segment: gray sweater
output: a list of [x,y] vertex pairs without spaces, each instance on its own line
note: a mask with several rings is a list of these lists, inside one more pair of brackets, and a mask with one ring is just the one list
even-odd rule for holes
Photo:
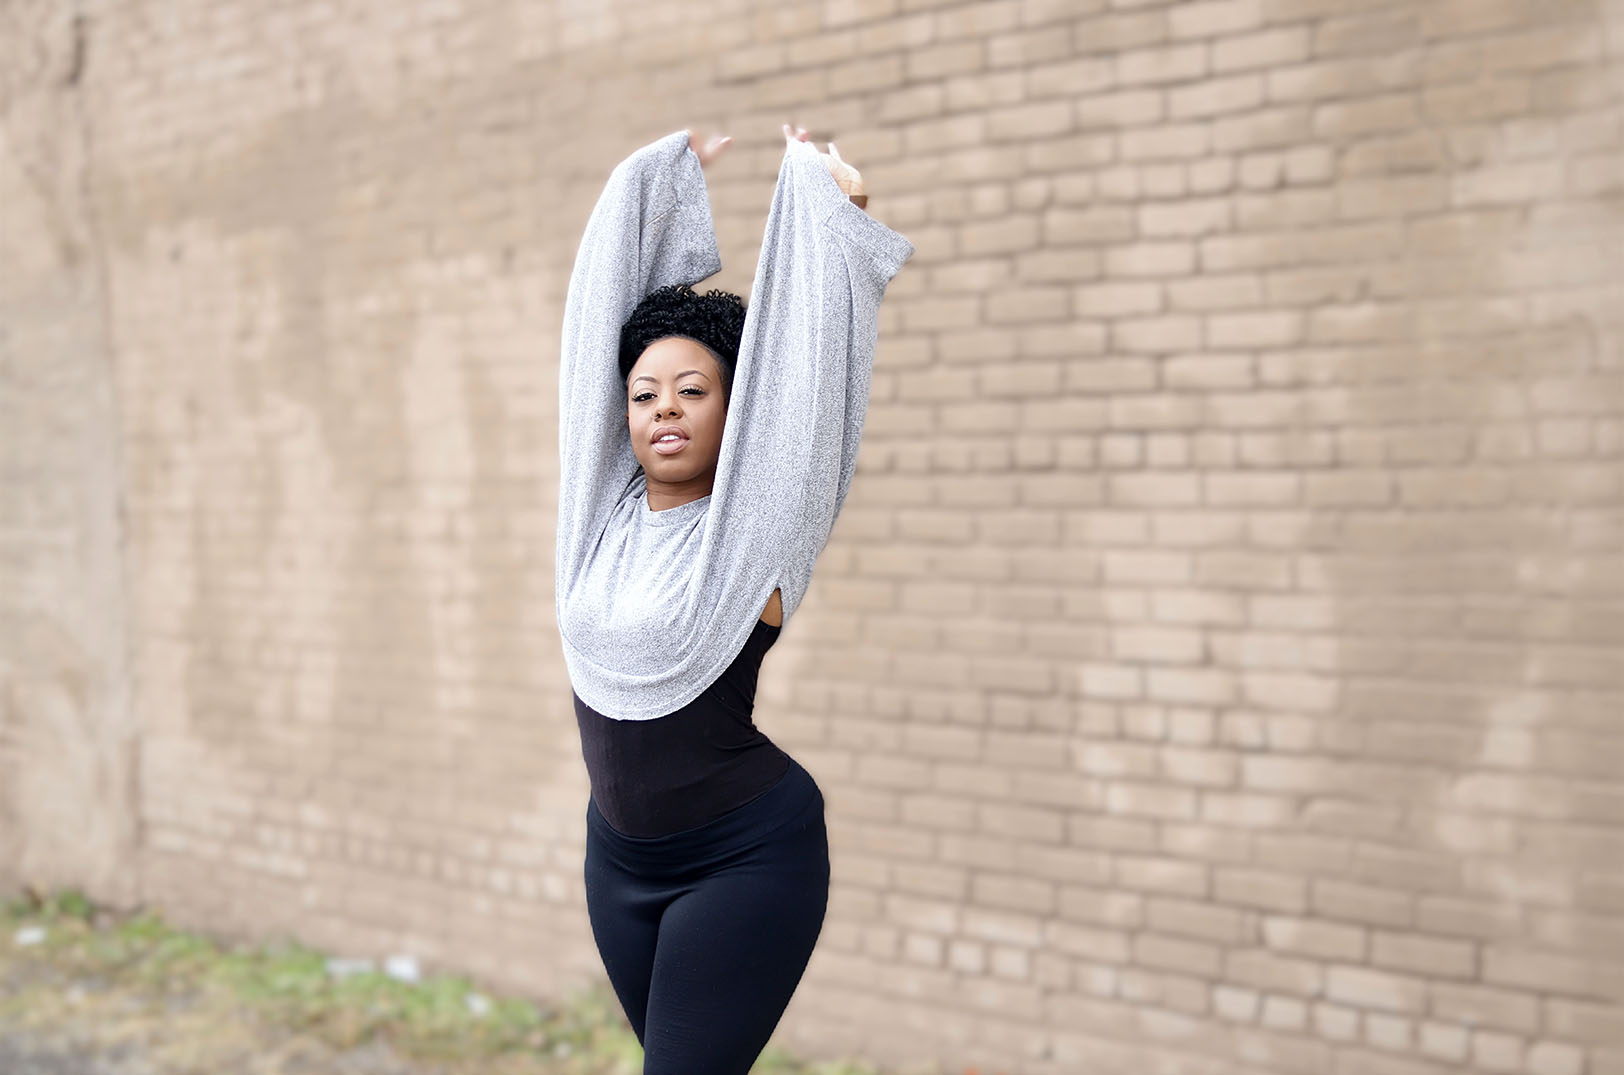
[[567,670],[576,693],[591,708],[614,719],[645,720],[669,714],[698,697],[741,652],[774,588],[780,588],[786,628],[808,588],[814,562],[827,541],[852,478],[868,401],[879,307],[887,283],[914,253],[913,244],[848,200],[810,143],[787,140],[749,300],[712,493],[660,512],[647,506],[644,474],[633,453],[617,359],[620,329],[638,302],[658,286],[698,283],[721,268],[703,171],[682,130],[645,145],[615,167],[589,219],[574,262],[565,306],[560,355],[560,463],[555,572],[556,613]]

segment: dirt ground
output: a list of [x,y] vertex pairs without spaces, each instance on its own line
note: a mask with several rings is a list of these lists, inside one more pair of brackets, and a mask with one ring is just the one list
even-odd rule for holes
[[0,945],[0,1071],[7,1075],[349,1075],[449,1075],[450,1068],[413,1063],[397,1055],[387,1043],[373,1042],[344,1050],[289,1028],[272,1025],[216,996],[187,991],[168,996],[150,996],[95,975],[80,975]]
[[[0,1075],[474,1075],[632,1075],[641,1065],[627,1045],[629,1031],[617,1027],[598,1001],[569,1012],[534,1014],[501,1049],[484,1048],[485,1029],[502,1028],[464,1013],[462,982],[408,986],[375,978],[346,993],[334,985],[316,952],[233,951],[154,922],[119,922],[81,905],[76,913],[0,914]],[[422,1039],[454,1043],[445,1062],[426,1060],[414,1047]],[[512,1016],[513,1008],[485,1000],[486,1008]],[[414,1049],[397,1049],[395,1041],[413,1041]],[[444,999],[448,993],[457,1001],[448,1014]]]
[[[156,914],[111,914],[69,894],[0,906],[0,1075],[635,1075],[642,1070],[642,1052],[607,988],[577,994],[549,1010],[518,997],[487,997],[466,980],[453,976],[398,976],[367,967],[339,970],[335,965],[371,962],[334,958],[287,942],[249,948],[170,928]],[[841,1062],[808,1064],[768,1047],[752,1075],[877,1075],[872,1066]]]

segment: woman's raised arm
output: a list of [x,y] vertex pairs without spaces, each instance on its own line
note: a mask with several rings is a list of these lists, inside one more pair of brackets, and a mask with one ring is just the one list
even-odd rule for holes
[[692,285],[720,271],[721,263],[702,166],[726,148],[727,139],[712,138],[696,149],[686,128],[643,146],[619,163],[613,170],[589,218],[576,255],[565,302],[559,363],[559,480],[555,567],[561,593],[639,468],[627,434],[625,390],[618,371],[619,330],[638,302],[658,287],[679,283]]
[[910,241],[854,204],[827,156],[786,127],[786,148],[768,217],[749,305],[719,458],[703,557],[709,567],[730,576],[728,602],[739,601],[726,622],[751,625],[773,590],[779,587],[786,624],[809,586],[813,563],[828,539],[851,482],[868,403],[881,300],[888,282],[915,251]]

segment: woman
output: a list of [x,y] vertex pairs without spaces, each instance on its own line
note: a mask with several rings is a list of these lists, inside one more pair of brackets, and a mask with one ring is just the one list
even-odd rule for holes
[[590,780],[585,875],[589,919],[610,981],[644,1050],[644,1075],[744,1075],[768,1042],[811,956],[826,910],[829,868],[823,797],[811,775],[756,728],[751,717],[759,663],[803,598],[852,478],[868,397],[879,304],[888,281],[915,252],[911,242],[863,212],[860,175],[785,125],[786,144],[747,311],[739,296],[691,288],[721,268],[702,170],[728,142],[714,138],[698,150],[686,129],[644,146],[616,166],[589,219],[569,284],[562,337],[555,608]]

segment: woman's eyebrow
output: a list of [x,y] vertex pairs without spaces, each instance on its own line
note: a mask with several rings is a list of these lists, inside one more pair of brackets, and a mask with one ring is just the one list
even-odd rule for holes
[[[681,371],[674,376],[677,378],[692,374],[697,374],[701,376],[707,376],[702,371],[689,369]],[[651,375],[641,375],[633,379],[632,383],[634,384],[642,380],[657,380]]]

